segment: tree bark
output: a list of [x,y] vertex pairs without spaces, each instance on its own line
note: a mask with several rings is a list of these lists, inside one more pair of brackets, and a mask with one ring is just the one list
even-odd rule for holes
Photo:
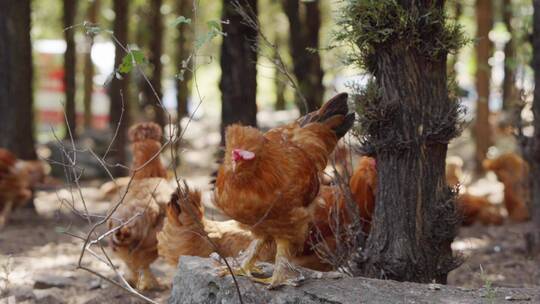
[[[456,0],[454,3],[454,13],[455,13],[454,17],[457,22],[460,20],[463,14],[463,5],[460,0]],[[456,64],[459,58],[459,53],[456,53],[450,56],[449,65],[449,73],[451,73],[451,75],[454,75],[455,69]]]
[[476,0],[476,5],[477,29],[476,38],[478,42],[476,45],[476,58],[477,62],[476,79],[476,88],[478,96],[476,114],[476,120],[474,126],[474,135],[476,147],[475,159],[476,163],[476,173],[481,173],[483,170],[482,163],[486,156],[488,150],[492,143],[492,134],[489,122],[489,103],[491,70],[488,61],[492,54],[492,44],[488,36],[493,24],[493,9],[491,0]]
[[[422,42],[411,42],[399,37],[383,44],[373,44],[374,49],[369,58],[369,68],[374,77],[374,84],[378,92],[376,96],[360,98],[364,111],[359,120],[367,135],[366,149],[376,157],[378,180],[375,210],[371,230],[361,257],[357,260],[359,273],[370,277],[427,283],[433,282],[446,283],[447,274],[457,266],[450,246],[456,234],[457,224],[453,195],[445,180],[445,164],[448,142],[457,135],[457,102],[450,99],[447,84],[447,53],[441,52],[437,55],[422,53],[420,46],[434,46],[438,44],[437,35],[443,31],[444,18],[440,17],[436,22],[424,25],[417,31],[433,35],[420,35]],[[434,9],[443,9],[445,1],[437,1],[433,4],[429,1],[400,0],[398,5],[414,18],[432,13]],[[380,22],[392,22],[384,19]]]
[[[227,126],[236,123],[253,126],[257,125],[256,117],[257,111],[256,96],[257,84],[256,80],[257,72],[257,54],[256,47],[258,34],[256,30],[243,23],[243,19],[233,6],[234,0],[223,0],[222,20],[228,20],[229,24],[223,24],[223,31],[227,34],[223,38],[220,61],[222,74],[219,86],[222,93],[222,119],[221,126],[222,144],[224,144],[224,131]],[[244,1],[240,1],[240,5],[249,6],[246,11],[252,10],[257,15],[257,0],[248,0]]]
[[150,10],[151,18],[150,25],[151,29],[150,42],[150,51],[149,62],[152,68],[152,75],[150,81],[153,88],[148,91],[152,94],[147,98],[152,101],[154,116],[153,120],[163,128],[168,123],[165,106],[161,102],[163,94],[162,93],[162,73],[163,67],[161,61],[161,57],[163,53],[163,32],[164,34],[161,10],[162,0],[151,0],[150,5]]
[[64,26],[64,36],[66,44],[66,49],[64,55],[64,78],[65,100],[65,112],[66,116],[65,125],[65,138],[76,138],[77,136],[75,92],[76,88],[76,48],[74,36],[75,31],[72,27],[75,23],[75,19],[77,8],[77,0],[64,0],[63,24]]
[[540,80],[540,0],[533,0],[534,9],[533,18],[533,31],[532,40],[533,54],[532,67],[535,72],[534,76],[535,86],[533,103],[532,107],[534,118],[533,124],[534,126],[534,135],[528,142],[526,153],[527,158],[530,164],[531,192],[532,211],[531,213],[534,225],[533,233],[531,234],[530,245],[532,253],[540,254],[540,166]]
[[0,147],[6,148],[15,153],[19,158],[27,160],[36,159],[34,133],[33,100],[33,76],[32,49],[30,37],[31,23],[31,15],[30,0],[6,0],[0,2],[0,133]]
[[193,52],[195,31],[194,30],[193,9],[194,9],[192,0],[177,0],[177,14],[193,20],[190,24],[182,24],[178,25],[177,51],[176,60],[177,73],[180,78],[176,79],[177,99],[177,119],[180,123],[181,118],[188,115],[188,98],[191,94],[192,67],[195,65],[187,63],[188,59]]
[[503,102],[502,106],[503,110],[509,110],[515,102],[516,95],[515,82],[515,58],[514,35],[512,24],[511,25],[513,14],[512,9],[512,5],[511,0],[503,0],[502,8],[503,12],[503,20],[506,27],[510,35],[510,39],[506,42],[504,50],[505,57],[504,62],[503,96]]
[[319,32],[321,25],[321,18],[318,0],[306,2],[298,0],[283,0],[282,5],[289,21],[290,34],[289,39],[290,48],[293,61],[293,70],[299,86],[300,92],[304,97],[306,105],[303,101],[297,101],[300,110],[302,114],[316,110],[321,106],[324,93],[324,88],[322,81],[324,75],[321,66],[320,54],[316,51],[319,47]]
[[[109,91],[110,99],[110,117],[109,124],[112,131],[118,130],[117,136],[112,145],[113,161],[120,164],[126,165],[127,130],[129,126],[129,98],[128,86],[129,82],[128,77],[130,75],[126,74],[119,78],[114,76],[111,82]],[[113,0],[113,9],[115,13],[115,17],[113,25],[113,31],[116,38],[121,45],[126,47],[128,39],[128,18],[129,0]],[[121,64],[125,53],[121,46],[115,44],[115,69]],[[119,167],[115,167],[113,174],[120,175],[125,173],[123,169]]]
[[[84,93],[83,97],[84,115],[84,126],[87,130],[92,128],[92,96],[94,87],[93,85],[94,71],[94,67],[91,56],[91,52],[93,47],[94,41],[94,37],[91,33],[86,35],[86,51],[84,55]],[[87,15],[87,21],[92,24],[97,24],[97,13],[99,9],[99,0],[93,0],[89,5]]]

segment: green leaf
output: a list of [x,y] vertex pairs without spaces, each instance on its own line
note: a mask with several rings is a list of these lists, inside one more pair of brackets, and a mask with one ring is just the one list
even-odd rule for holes
[[191,24],[192,20],[183,16],[179,16],[173,21],[172,25],[175,27],[181,24]]
[[121,73],[125,74],[130,72],[135,66],[140,65],[146,62],[146,59],[143,52],[139,50],[132,50],[124,56],[122,62],[118,68],[118,72]]
[[221,32],[221,27],[220,22],[213,20],[207,22],[208,27],[212,30],[214,30],[218,32]]

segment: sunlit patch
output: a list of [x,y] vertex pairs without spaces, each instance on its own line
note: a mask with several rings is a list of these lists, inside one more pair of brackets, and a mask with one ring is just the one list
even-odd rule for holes
[[461,240],[457,240],[452,243],[452,249],[456,251],[470,251],[485,248],[489,245],[489,241],[485,240],[486,239],[474,238],[468,238]]

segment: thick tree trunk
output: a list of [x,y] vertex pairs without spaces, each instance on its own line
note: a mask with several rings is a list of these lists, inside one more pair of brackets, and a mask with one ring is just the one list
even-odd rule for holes
[[283,7],[289,21],[290,35],[290,48],[293,61],[293,70],[299,86],[300,92],[304,97],[306,105],[303,101],[298,101],[298,105],[302,114],[316,110],[320,107],[324,93],[324,89],[322,81],[324,75],[321,66],[320,54],[316,51],[319,47],[319,32],[321,25],[321,20],[319,4],[318,0],[315,1],[303,2],[299,0],[282,0]]
[[[223,24],[223,31],[227,34],[223,38],[220,61],[222,73],[219,87],[222,93],[222,120],[221,125],[222,145],[224,142],[224,131],[227,126],[236,123],[253,126],[257,126],[256,116],[257,112],[256,95],[257,84],[256,80],[257,72],[257,54],[256,50],[257,36],[257,31],[244,23],[242,17],[236,10],[233,4],[235,0],[223,0],[222,20],[228,20],[229,24]],[[244,1],[240,1],[240,5],[251,6],[246,11],[252,10],[257,15],[257,0],[248,0]]]
[[[192,69],[193,65],[187,62],[188,59],[193,52],[194,42],[194,21],[190,24],[182,24],[178,25],[177,51],[176,60],[177,73],[179,78],[176,79],[177,99],[177,119],[179,121],[188,114],[188,97],[190,96],[191,92]],[[177,0],[177,14],[190,19],[193,19],[193,0]]]
[[151,32],[150,41],[150,51],[149,62],[152,67],[152,75],[150,81],[153,89],[149,90],[152,94],[148,98],[153,106],[154,118],[152,119],[162,127],[164,127],[168,122],[165,106],[161,103],[162,95],[162,73],[163,67],[161,61],[161,57],[163,53],[163,35],[164,31],[163,27],[161,10],[162,0],[151,0],[150,7],[151,20],[150,23]]
[[[445,161],[448,142],[459,133],[456,124],[458,104],[450,99],[447,84],[447,54],[442,52],[437,55],[421,53],[423,47],[436,47],[438,34],[443,31],[444,18],[439,17],[438,22],[418,29],[421,33],[432,33],[432,35],[420,35],[422,41],[413,42],[398,38],[380,45],[374,43],[374,49],[369,58],[371,72],[374,76],[379,95],[361,98],[364,110],[361,120],[367,134],[366,150],[373,153],[377,161],[378,182],[376,206],[371,231],[361,257],[358,261],[359,273],[371,277],[405,281],[446,283],[447,273],[457,266],[450,246],[456,234],[457,225],[453,195],[445,181]],[[401,0],[399,5],[414,18],[427,15],[435,9],[442,9],[444,0],[429,5],[427,1],[409,1]]]
[[6,148],[13,152],[20,158],[28,160],[36,158],[34,143],[33,125],[34,121],[32,103],[33,105],[33,79],[32,50],[30,37],[31,23],[31,17],[30,0],[5,0],[0,2],[0,133],[0,147]]
[[492,134],[489,122],[489,102],[490,88],[491,70],[488,61],[492,53],[492,44],[488,36],[493,24],[493,12],[491,0],[476,0],[477,31],[476,36],[478,42],[476,45],[476,58],[477,62],[476,79],[476,88],[478,96],[476,114],[476,118],[474,126],[474,135],[476,147],[476,153],[475,157],[476,163],[476,173],[483,172],[482,163],[486,156],[488,150],[492,143]]
[[503,12],[503,20],[508,31],[510,35],[510,38],[507,42],[504,49],[505,57],[504,62],[504,66],[503,95],[503,102],[502,106],[503,110],[509,110],[515,102],[516,95],[515,82],[515,58],[514,37],[514,33],[511,22],[513,17],[511,0],[503,0],[502,8]]
[[[84,126],[87,130],[92,128],[92,100],[93,88],[94,66],[91,57],[91,52],[93,47],[94,41],[94,37],[91,33],[86,36],[86,51],[84,55],[84,93],[83,97],[84,115]],[[97,13],[99,9],[99,0],[93,0],[89,5],[87,15],[87,21],[93,24],[97,24]]]
[[75,25],[75,19],[77,8],[77,0],[64,0],[63,24],[64,26],[64,36],[66,44],[66,49],[64,55],[64,78],[65,100],[65,109],[66,117],[65,124],[66,128],[65,133],[65,138],[77,138],[76,123],[76,105],[75,101],[76,79],[76,48],[74,36],[75,32],[74,28],[71,27]]
[[[110,117],[109,124],[112,131],[118,130],[118,134],[112,146],[113,157],[113,161],[120,164],[126,165],[127,130],[129,126],[129,98],[128,86],[129,82],[128,78],[129,74],[124,74],[121,79],[114,77],[111,82],[110,87]],[[129,0],[113,0],[113,9],[115,13],[115,18],[113,26],[113,31],[116,38],[121,45],[126,46],[128,39],[128,18]],[[115,50],[115,68],[117,68],[121,63],[125,53],[121,46],[116,45]],[[119,167],[116,167],[114,171],[115,175],[121,175],[127,173]]]
[[532,108],[534,116],[534,136],[530,139],[526,155],[530,163],[531,191],[532,211],[531,213],[534,224],[534,229],[530,239],[530,248],[533,253],[540,254],[540,166],[540,0],[534,0],[533,29],[532,41],[533,49],[533,56],[532,67],[535,72],[534,78],[535,82],[534,98]]

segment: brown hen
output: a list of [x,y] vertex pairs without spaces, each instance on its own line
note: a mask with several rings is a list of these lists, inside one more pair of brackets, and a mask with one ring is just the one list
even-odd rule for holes
[[527,164],[521,157],[514,153],[508,153],[500,156],[498,158],[485,160],[483,165],[486,170],[490,170],[494,172],[500,182],[504,184],[504,204],[507,210],[510,219],[517,222],[523,222],[529,220],[529,212],[527,207],[528,195],[528,179],[529,169]]
[[158,257],[157,244],[157,234],[161,229],[163,222],[165,205],[174,191],[166,179],[166,172],[159,158],[161,129],[156,123],[142,123],[132,127],[129,132],[134,157],[133,162],[133,171],[131,181],[120,189],[120,196],[125,195],[122,202],[109,220],[109,229],[115,230],[111,238],[112,249],[117,256],[123,260],[129,270],[128,281],[141,290],[153,289],[159,287],[159,283],[150,270],[150,264]]
[[25,203],[30,199],[32,194],[30,180],[26,172],[21,165],[21,161],[17,160],[16,156],[8,150],[0,148],[0,230],[6,224],[12,209]]
[[265,279],[252,279],[274,287],[284,284],[295,285],[299,275],[290,261],[303,248],[307,235],[310,218],[309,208],[319,191],[319,174],[326,166],[328,157],[335,147],[339,138],[349,130],[354,120],[354,114],[348,114],[347,94],[339,94],[328,102],[318,111],[309,114],[288,125],[270,130],[264,133],[254,128],[234,125],[227,128],[225,159],[219,170],[216,181],[215,198],[216,204],[226,215],[243,224],[253,233],[255,239],[247,249],[247,256],[241,267],[234,272],[251,277],[252,272],[257,270],[255,264],[257,256],[266,243],[275,242],[276,246],[275,268],[272,277]]

